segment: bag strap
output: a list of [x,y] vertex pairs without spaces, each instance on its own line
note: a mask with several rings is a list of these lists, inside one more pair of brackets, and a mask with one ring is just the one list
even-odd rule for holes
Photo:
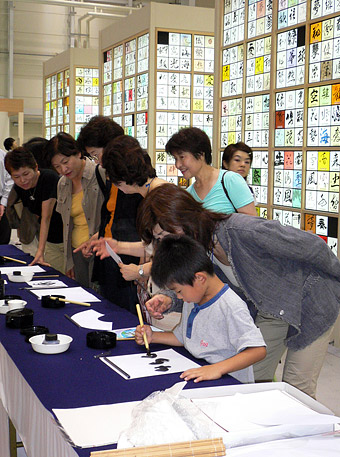
[[224,178],[227,172],[228,174],[228,171],[227,170],[222,176],[221,183],[226,196],[229,201],[237,214],[238,212],[238,210],[237,210],[229,196],[229,195],[224,182]]
[[107,198],[108,190],[106,183],[104,183],[103,179],[99,170],[99,164],[97,164],[95,169],[95,173],[97,181],[102,192],[105,198]]

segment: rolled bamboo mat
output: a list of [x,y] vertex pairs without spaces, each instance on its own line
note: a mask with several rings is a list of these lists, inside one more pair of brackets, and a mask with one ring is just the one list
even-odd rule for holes
[[212,439],[191,441],[149,446],[138,447],[92,452],[89,457],[197,457],[217,457],[226,455],[226,449],[224,444],[222,438],[216,438]]

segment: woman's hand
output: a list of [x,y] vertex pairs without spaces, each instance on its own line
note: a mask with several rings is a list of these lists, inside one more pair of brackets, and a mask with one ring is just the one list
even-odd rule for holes
[[139,269],[139,265],[131,264],[127,265],[123,263],[119,263],[118,265],[120,269],[120,271],[123,277],[126,281],[131,281],[135,280],[140,279],[140,276],[138,271]]
[[105,244],[106,241],[115,253],[116,251],[117,253],[118,245],[118,241],[111,238],[100,238],[100,239],[92,241],[91,243],[91,247],[97,256],[99,256],[101,260],[110,256],[110,255],[107,250]]
[[135,335],[135,339],[136,343],[140,345],[144,345],[144,341],[143,336],[144,332],[145,332],[147,339],[148,343],[150,343],[152,342],[152,338],[153,332],[150,327],[151,326],[146,325],[142,326],[138,325],[136,328]]
[[75,249],[74,248],[73,253],[77,253],[77,252],[81,251],[83,256],[86,258],[92,257],[93,253],[91,245],[91,239],[90,239],[80,245]]
[[33,260],[29,265],[31,266],[36,264],[40,264],[46,266],[52,266],[49,263],[45,262],[44,257],[44,253],[38,250]]
[[71,279],[75,279],[75,275],[74,268],[73,266],[71,269],[66,272],[66,276],[70,278]]
[[145,304],[150,315],[156,319],[160,319],[164,318],[163,313],[171,307],[172,299],[171,297],[161,294],[156,294],[156,295],[146,302]]
[[97,233],[93,235],[90,239],[86,241],[76,248],[73,252],[76,253],[80,251],[81,251],[83,256],[86,258],[90,258],[93,254],[91,243],[98,240],[98,231]]

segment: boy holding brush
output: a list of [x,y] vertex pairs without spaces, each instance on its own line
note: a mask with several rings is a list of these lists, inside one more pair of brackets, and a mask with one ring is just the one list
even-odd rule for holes
[[254,382],[252,365],[261,360],[266,356],[265,344],[260,331],[255,325],[251,317],[246,304],[225,284],[214,273],[213,265],[201,244],[186,236],[180,236],[167,236],[159,244],[154,255],[151,273],[153,281],[160,287],[174,290],[178,298],[183,299],[184,303],[181,322],[172,332],[153,332],[149,326],[138,326],[136,330],[135,339],[138,344],[144,344],[144,331],[147,338],[148,343],[159,343],[174,346],[183,346],[195,357],[204,359],[211,364],[197,368],[187,370],[179,376],[186,381],[193,379],[196,382],[207,380],[218,379],[225,374],[229,373],[242,382]]

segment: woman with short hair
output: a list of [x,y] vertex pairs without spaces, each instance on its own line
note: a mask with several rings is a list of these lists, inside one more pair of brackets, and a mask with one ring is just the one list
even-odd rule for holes
[[40,223],[39,233],[38,248],[34,255],[34,259],[32,265],[39,263],[43,265],[50,265],[59,271],[64,272],[63,259],[63,246],[62,223],[61,217],[56,211],[57,188],[59,177],[55,170],[39,169],[36,161],[32,153],[26,147],[20,147],[8,152],[5,157],[5,165],[14,182],[12,192],[16,193],[18,199],[22,201],[23,207],[28,209],[36,218]]
[[187,191],[198,201],[202,203],[205,208],[222,213],[228,214],[237,212],[255,216],[257,215],[254,202],[254,198],[247,185],[237,172],[231,171],[220,170],[211,166],[212,160],[212,153],[210,140],[206,133],[201,129],[194,127],[190,127],[181,129],[170,138],[166,145],[166,150],[170,155],[174,157],[176,166],[181,172],[187,181],[195,177],[195,182],[188,187]]
[[[73,253],[73,250],[89,239],[99,228],[101,216],[101,209],[104,198],[98,183],[95,172],[96,164],[88,158],[85,158],[71,135],[61,132],[48,141],[45,151],[45,158],[62,177],[58,184],[58,190],[57,211],[61,214],[63,223],[65,267],[67,276],[77,280],[83,286],[90,287],[93,267],[93,257],[85,258],[81,252]],[[105,170],[99,167],[100,172],[105,181]]]

